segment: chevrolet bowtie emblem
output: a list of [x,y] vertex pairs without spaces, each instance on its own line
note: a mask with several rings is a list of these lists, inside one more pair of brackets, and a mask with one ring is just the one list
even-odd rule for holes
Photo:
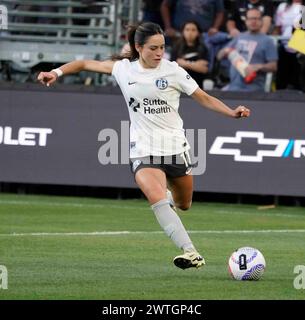
[[[234,161],[247,162],[262,162],[264,157],[288,157],[293,150],[293,158],[300,158],[302,155],[305,156],[305,140],[278,139],[270,138],[265,138],[263,132],[247,131],[237,131],[234,137],[227,137],[221,136],[216,138],[211,147],[209,151],[210,154],[219,155],[230,155],[234,156]],[[224,144],[241,144],[243,138],[257,138],[257,145],[263,145],[274,146],[274,149],[270,150],[257,150],[255,155],[242,155],[240,148],[229,148],[224,146]]]

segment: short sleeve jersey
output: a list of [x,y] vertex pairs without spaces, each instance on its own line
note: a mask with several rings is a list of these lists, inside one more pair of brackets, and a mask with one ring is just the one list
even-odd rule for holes
[[[271,37],[267,35],[261,33],[257,34],[252,34],[248,32],[244,32],[237,37],[232,40],[226,47],[231,48],[235,48],[245,59],[249,64],[256,64],[274,62],[278,60],[278,55],[276,47]],[[242,77],[235,68],[231,64],[230,69],[230,83],[227,90],[232,90],[236,91],[240,90],[253,91],[264,91],[265,73],[259,72],[257,76],[252,83],[248,84],[245,83]]]
[[181,92],[190,95],[198,88],[198,85],[183,68],[179,67],[177,63],[162,59],[158,67],[151,69],[147,69],[142,67],[138,60],[130,62],[127,58],[119,61],[115,62],[112,73],[121,89],[128,108],[130,119],[130,158],[142,157],[150,155],[159,156],[173,155],[181,153],[189,149],[190,147],[185,137],[185,133],[183,127],[183,122],[178,112]]

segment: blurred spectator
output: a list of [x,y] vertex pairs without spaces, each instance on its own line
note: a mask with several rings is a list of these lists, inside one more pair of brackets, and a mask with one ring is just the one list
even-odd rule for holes
[[262,14],[262,22],[261,33],[267,34],[270,30],[272,22],[273,12],[273,6],[272,1],[262,0],[237,0],[236,2],[232,3],[232,7],[228,14],[227,29],[231,37],[236,37],[239,33],[247,30],[246,21],[246,13],[248,9],[256,8],[260,10]]
[[160,25],[163,30],[164,28],[164,26],[161,14],[161,5],[163,0],[142,0],[143,4],[143,22],[152,22],[156,23]]
[[161,7],[161,12],[165,28],[165,34],[170,37],[175,39],[186,21],[196,21],[199,25],[203,33],[204,41],[209,53],[209,70],[212,71],[216,54],[220,48],[222,48],[228,41],[228,37],[227,33],[221,32],[219,31],[224,22],[224,5],[223,0],[163,0]]
[[180,31],[186,21],[195,21],[199,24],[202,31],[206,32],[210,35],[216,34],[219,30],[223,22],[224,16],[224,7],[223,0],[163,0],[161,7],[161,12],[165,28],[165,32],[167,36],[174,37],[177,33],[179,29]]
[[277,68],[277,61],[278,59],[276,47],[272,38],[262,33],[261,28],[263,23],[262,18],[262,14],[260,10],[254,8],[246,11],[246,25],[248,31],[241,33],[236,37],[223,49],[219,52],[218,56],[219,60],[227,56],[232,49],[236,49],[237,51],[249,64],[246,71],[248,75],[256,71],[257,75],[256,78],[250,83],[246,83],[244,79],[233,65],[230,66],[230,82],[228,86],[222,89],[233,91],[264,91],[265,77],[267,72],[275,72]]
[[284,3],[281,3],[278,7],[276,11],[275,18],[275,26],[274,35],[280,35],[279,46],[279,57],[278,70],[276,80],[276,85],[277,89],[283,89],[290,88],[299,90],[301,87],[300,76],[301,78],[301,67],[297,58],[297,53],[292,49],[288,48],[288,42],[292,35],[294,28],[294,22],[301,12],[301,8],[305,1],[299,0],[289,0]]
[[189,21],[184,24],[182,30],[182,34],[174,46],[171,53],[171,60],[176,62],[182,67],[187,70],[190,75],[198,84],[202,89],[203,81],[208,71],[208,53],[207,49],[201,40],[201,30],[199,24],[195,21]]

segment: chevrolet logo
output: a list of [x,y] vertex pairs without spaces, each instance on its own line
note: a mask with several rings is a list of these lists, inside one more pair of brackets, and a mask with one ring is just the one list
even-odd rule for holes
[[[302,155],[305,156],[305,140],[277,139],[269,138],[265,138],[263,132],[245,131],[237,131],[234,137],[225,137],[221,136],[216,138],[209,151],[210,154],[219,155],[230,155],[234,156],[234,161],[245,162],[262,162],[264,157],[288,157],[293,150],[293,158],[300,158]],[[275,147],[271,150],[257,150],[255,155],[242,155],[240,148],[228,148],[224,147],[224,144],[241,144],[243,138],[257,138],[257,145],[266,145]]]

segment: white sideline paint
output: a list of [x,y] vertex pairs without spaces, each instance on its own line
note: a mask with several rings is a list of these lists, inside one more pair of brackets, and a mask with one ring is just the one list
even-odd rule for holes
[[[150,207],[149,205],[141,207],[142,206],[135,206],[122,204],[118,204],[114,205],[109,203],[110,204],[96,204],[84,203],[62,202],[58,202],[38,201],[32,200],[28,201],[18,200],[0,200],[0,204],[13,205],[29,205],[42,206],[61,207],[92,208],[106,208],[123,209],[138,210],[151,211]],[[304,218],[304,215],[296,214],[273,213],[272,211],[268,212],[261,211],[253,212],[241,211],[237,211],[233,209],[231,210],[217,209],[213,209],[213,212],[221,214],[227,214],[248,215],[252,215],[257,214],[261,216],[272,216],[290,218]],[[187,214],[186,212],[182,214]]]
[[0,200],[0,204],[17,205],[32,205],[45,206],[49,206],[56,207],[54,206],[63,207],[75,207],[82,208],[86,207],[93,208],[109,208],[128,209],[147,210],[151,211],[150,207],[149,206],[145,207],[134,206],[130,205],[124,205],[102,204],[93,204],[65,202],[62,203],[60,202],[28,201],[18,200]]
[[304,215],[298,214],[289,214],[279,213],[275,213],[271,211],[269,212],[265,212],[260,210],[256,212],[235,211],[234,210],[233,208],[232,211],[228,210],[222,210],[224,209],[217,210],[216,208],[216,212],[222,214],[236,214],[245,215],[243,214],[252,215],[257,214],[261,216],[269,216],[291,218],[297,218],[295,217],[303,218],[304,220]]
[[[163,231],[97,231],[95,232],[72,232],[68,233],[60,232],[54,232],[46,233],[48,232],[20,233],[14,233],[0,234],[0,237],[18,237],[35,236],[39,237],[50,236],[103,236],[122,235],[126,235],[145,234],[149,235],[158,234],[163,234]],[[281,229],[277,230],[191,230],[187,233],[196,234],[244,234],[267,233],[305,233],[305,229]]]

